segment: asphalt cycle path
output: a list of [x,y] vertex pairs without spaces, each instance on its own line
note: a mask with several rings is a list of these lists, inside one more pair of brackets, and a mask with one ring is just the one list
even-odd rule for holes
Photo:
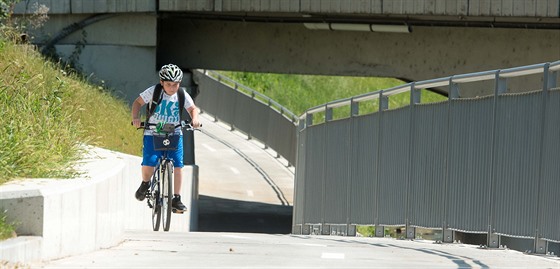
[[35,266],[39,268],[560,268],[558,259],[527,255],[517,251],[479,249],[474,245],[451,244],[435,244],[430,241],[419,241],[397,240],[389,238],[377,238],[291,235],[281,234],[197,232],[187,233],[136,231],[129,231],[124,241],[117,246],[83,255],[66,258]]

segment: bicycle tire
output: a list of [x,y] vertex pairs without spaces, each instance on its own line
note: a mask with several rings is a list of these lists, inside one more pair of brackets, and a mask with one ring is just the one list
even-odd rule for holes
[[172,190],[173,184],[173,165],[171,161],[167,161],[164,171],[164,173],[162,176],[163,193],[162,198],[162,209],[161,211],[163,219],[163,227],[164,231],[169,231],[171,219],[172,208],[173,188]]
[[161,181],[157,180],[157,178],[161,178],[159,174],[161,170],[158,168],[154,173],[154,177],[152,182],[156,182],[153,187],[150,198],[152,203],[152,225],[153,231],[158,231],[160,226],[161,220],[161,185]]

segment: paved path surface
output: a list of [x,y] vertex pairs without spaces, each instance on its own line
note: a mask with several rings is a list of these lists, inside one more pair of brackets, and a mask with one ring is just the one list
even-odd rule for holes
[[220,123],[215,123],[206,114],[203,118],[203,133],[196,133],[195,138],[196,150],[195,154],[196,162],[199,167],[199,190],[200,194],[199,205],[199,231],[234,232],[282,233],[286,234],[291,232],[294,179],[294,167],[288,167],[288,162],[282,158],[276,158],[276,153],[269,149],[264,151],[264,145],[254,140],[247,140],[246,136],[238,132],[231,132],[229,127]]
[[386,238],[370,238],[327,236],[306,236],[290,235],[292,215],[293,179],[293,167],[289,168],[285,160],[275,158],[275,153],[235,132],[230,132],[226,126],[212,122],[206,115],[203,120],[205,133],[197,133],[195,137],[197,163],[200,168],[199,232],[183,233],[171,232],[129,231],[120,245],[86,254],[41,263],[31,264],[32,268],[272,268],[555,268],[560,269],[559,258],[533,256],[510,250],[483,250],[471,245],[453,244],[435,244],[430,241],[409,241]]
[[409,241],[379,238],[280,235],[248,233],[223,233],[207,232],[179,233],[145,232],[128,232],[124,242],[118,246],[84,255],[53,261],[48,264],[32,266],[46,268],[560,268],[559,260],[527,255],[516,251],[502,250],[486,250],[478,249],[474,246],[457,244],[443,245],[425,241]]

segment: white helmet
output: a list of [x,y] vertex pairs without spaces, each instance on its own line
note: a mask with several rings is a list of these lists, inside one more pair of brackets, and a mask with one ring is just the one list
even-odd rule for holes
[[159,72],[159,74],[160,80],[164,81],[168,81],[179,82],[182,80],[183,74],[182,70],[177,66],[173,64],[169,64],[162,66],[162,67]]

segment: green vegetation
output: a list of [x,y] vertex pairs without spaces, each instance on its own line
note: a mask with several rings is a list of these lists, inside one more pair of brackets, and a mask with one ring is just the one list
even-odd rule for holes
[[[301,115],[308,109],[332,101],[351,97],[370,92],[386,89],[404,84],[405,82],[393,78],[359,77],[323,76],[303,75],[271,74],[240,72],[224,72],[221,73],[246,86],[264,94],[282,105],[297,115]],[[410,93],[406,92],[389,97],[389,108],[393,109],[410,104]],[[443,101],[447,98],[429,91],[422,90],[422,102],[427,103]],[[361,114],[377,111],[379,106],[377,100],[368,103],[364,102],[360,107]],[[334,118],[348,117],[350,111],[348,106],[334,111]]]
[[375,236],[375,226],[356,226],[357,232],[359,234],[363,236],[364,237],[371,237]]
[[91,85],[77,75],[65,70],[61,65],[47,62],[32,46],[17,44],[1,36],[0,41],[0,105],[3,111],[0,120],[0,159],[0,184],[15,178],[27,177],[31,178],[46,177],[66,178],[75,174],[68,164],[80,157],[83,143],[138,155],[141,149],[141,133],[130,127],[130,109],[126,103],[114,98],[102,88]]
[[15,225],[7,222],[5,212],[0,212],[0,241],[11,238],[15,236]]

